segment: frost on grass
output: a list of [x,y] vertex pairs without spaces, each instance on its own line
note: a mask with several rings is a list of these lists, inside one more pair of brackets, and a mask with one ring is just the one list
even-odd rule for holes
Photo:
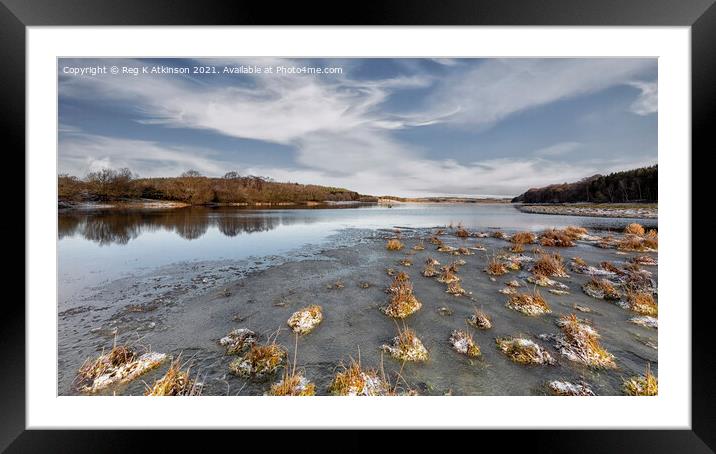
[[461,285],[459,281],[453,281],[453,282],[448,283],[446,292],[455,296],[461,296],[469,294]]
[[335,395],[344,396],[381,396],[390,395],[391,391],[389,383],[378,375],[378,371],[374,369],[362,369],[360,362],[352,361],[349,367],[341,366],[343,370],[336,373],[329,387],[329,392]]
[[219,345],[226,347],[226,353],[230,355],[241,354],[257,343],[259,337],[252,331],[245,328],[239,328],[233,330],[226,336],[219,340]]
[[618,300],[621,298],[621,294],[614,285],[606,279],[599,279],[593,278],[582,286],[584,293],[594,298],[609,300]]
[[551,279],[545,276],[539,275],[534,276],[529,276],[526,280],[530,283],[542,287],[550,288],[554,288],[562,290],[569,290],[568,286],[557,281]]
[[556,362],[549,352],[536,343],[528,339],[520,337],[506,337],[504,338],[497,338],[496,342],[498,349],[514,362],[521,364],[552,365],[556,364]]
[[425,248],[423,241],[420,241],[420,242],[412,247],[412,250],[417,251],[423,251]]
[[412,329],[405,328],[393,339],[391,345],[382,345],[381,349],[400,361],[418,362],[427,361],[429,356],[428,352],[420,340]]
[[265,345],[255,345],[243,356],[234,360],[228,365],[231,372],[237,375],[245,377],[253,377],[258,379],[270,374],[274,373],[283,362],[286,356],[286,351],[280,346],[274,343],[270,343]]
[[417,299],[413,293],[413,288],[411,283],[406,279],[398,279],[403,277],[399,275],[390,286],[389,291],[391,298],[389,304],[381,309],[388,316],[402,319],[412,314],[417,311],[422,307],[422,303]]
[[547,386],[554,395],[565,396],[594,396],[595,394],[587,384],[582,382],[574,383],[563,381],[555,380],[548,382]]
[[288,320],[287,323],[295,333],[302,334],[310,333],[323,319],[322,308],[318,305],[312,305],[293,313]]
[[441,263],[437,260],[432,257],[428,257],[425,262],[426,265],[437,266],[441,265]]
[[626,302],[622,304],[628,309],[640,315],[653,317],[658,315],[658,306],[651,293],[634,291],[628,290],[626,297]]
[[145,395],[150,396],[196,396],[201,395],[203,385],[195,380],[190,379],[190,367],[183,371],[179,358],[173,361],[164,376],[154,382],[152,386],[147,388]]
[[638,255],[640,256],[631,257],[630,262],[638,265],[651,266],[657,266],[658,262],[656,258],[646,255]]
[[551,313],[551,311],[549,307],[538,291],[536,291],[531,294],[521,294],[511,295],[505,306],[509,308],[530,316],[536,316]]
[[454,330],[451,334],[449,341],[453,349],[459,353],[464,354],[472,358],[480,356],[481,352],[479,347],[469,333],[463,330]]
[[570,265],[571,269],[575,272],[591,276],[598,276],[611,277],[615,276],[615,272],[601,268],[597,268],[593,266],[588,265],[584,260],[579,257],[574,257]]
[[436,270],[435,265],[428,263],[430,264],[426,264],[422,272],[423,276],[428,277],[434,277],[438,275],[439,273],[437,269]]
[[518,281],[516,280],[512,280],[508,282],[507,281],[506,285],[512,287],[516,288],[521,287],[522,284]]
[[290,374],[286,372],[280,381],[272,385],[266,395],[275,396],[315,396],[315,385],[311,382],[300,372],[295,372]]
[[551,337],[554,339],[555,347],[561,354],[570,360],[581,363],[593,368],[602,369],[611,369],[616,368],[613,355],[604,349],[599,342],[600,335],[591,325],[571,314],[567,316],[563,316],[558,319],[557,323],[563,333]]
[[499,290],[498,291],[498,292],[506,295],[515,295],[518,293],[516,289],[515,288],[510,286],[507,286]]
[[624,381],[623,386],[625,393],[632,396],[656,396],[658,393],[658,382],[657,377],[651,374],[650,367],[648,364],[644,375],[636,376],[630,378]]
[[570,293],[568,292],[569,291],[550,288],[548,291],[550,293],[561,296],[567,295]]
[[439,277],[437,278],[438,282],[448,284],[459,281],[461,279],[457,275],[457,267],[455,264],[452,264],[441,267],[441,272]]
[[638,325],[650,328],[658,329],[658,319],[654,317],[648,316],[639,316],[628,319],[630,322]]
[[135,379],[146,372],[156,367],[166,360],[166,354],[154,352],[149,352],[139,355],[131,347],[121,346],[114,346],[108,353],[104,353],[92,361],[88,360],[80,367],[75,382],[75,387],[81,392],[93,393],[99,391],[115,384],[126,383]]
[[401,259],[399,262],[399,264],[403,266],[408,267],[412,266],[412,261],[409,259]]
[[466,321],[471,325],[479,329],[483,329],[484,330],[492,328],[492,323],[489,317],[486,313],[481,310],[475,310],[473,314]]

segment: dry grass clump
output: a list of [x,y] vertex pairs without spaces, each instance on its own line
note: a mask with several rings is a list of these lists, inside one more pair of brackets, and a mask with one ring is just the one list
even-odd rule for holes
[[172,361],[168,370],[163,377],[155,381],[151,387],[148,387],[145,393],[146,396],[196,396],[201,395],[203,385],[190,378],[190,367],[183,371],[178,357],[176,360]]
[[571,314],[567,316],[561,316],[557,322],[562,331],[562,335],[555,337],[556,344],[555,347],[565,356],[572,361],[579,362],[593,368],[611,369],[616,367],[614,360],[614,356],[603,348],[600,344],[598,340],[600,336],[594,328],[590,325],[577,318],[576,314]]
[[658,329],[658,319],[654,317],[650,316],[639,316],[635,317],[629,318],[629,322],[644,327]]
[[594,396],[595,394],[587,384],[582,382],[574,383],[564,381],[552,380],[547,385],[552,394],[560,396]]
[[398,251],[403,249],[404,245],[400,240],[396,239],[389,239],[386,245],[386,249],[392,251]]
[[408,267],[412,266],[412,261],[409,259],[401,259],[399,262],[399,264],[403,266]]
[[414,296],[412,284],[406,280],[400,280],[396,277],[389,290],[392,296],[389,304],[381,309],[387,315],[394,318],[404,318],[414,313],[422,307],[421,302]]
[[479,357],[481,354],[480,348],[475,342],[471,334],[463,330],[453,330],[449,339],[449,341],[453,349],[459,353],[464,354],[472,358]]
[[514,253],[521,253],[525,251],[524,245],[519,243],[516,243],[512,245],[509,250]]
[[312,383],[300,373],[287,374],[278,382],[272,385],[267,394],[273,396],[315,396],[315,385]]
[[539,258],[535,263],[532,270],[533,274],[545,276],[564,277],[568,277],[568,276],[564,267],[563,259],[559,253],[555,253],[553,254],[541,254]]
[[613,236],[609,235],[602,237],[598,240],[596,246],[602,248],[607,249],[612,248],[616,246],[617,242]]
[[549,247],[570,247],[574,246],[573,237],[564,230],[552,229],[542,232],[539,238],[539,241],[542,246]]
[[654,230],[649,230],[643,238],[643,243],[645,247],[650,249],[657,250],[658,248],[658,233]]
[[434,277],[438,275],[439,273],[435,266],[431,264],[426,264],[422,273],[424,277]]
[[237,375],[247,377],[252,376],[256,378],[261,378],[276,371],[276,370],[283,362],[286,356],[286,352],[284,348],[274,342],[263,345],[255,345],[242,357],[236,359],[229,364],[229,368],[231,372]]
[[470,251],[467,247],[460,247],[455,251],[452,253],[455,255],[466,255],[464,256],[474,255],[474,252]]
[[342,372],[337,372],[329,387],[329,392],[335,395],[344,396],[380,396],[389,395],[391,392],[389,383],[378,375],[378,371],[374,369],[362,369],[360,362],[352,360],[348,368],[341,364]]
[[632,396],[656,396],[658,393],[658,379],[651,373],[649,364],[647,364],[645,375],[632,377],[624,381],[623,387],[626,394]]
[[532,244],[537,240],[534,234],[530,232],[518,232],[513,235],[509,240],[513,243],[522,245],[527,244]]
[[311,305],[295,312],[291,315],[287,322],[294,332],[298,334],[309,334],[323,319],[322,308],[318,305]]
[[455,296],[460,296],[465,295],[468,293],[461,285],[459,281],[453,281],[453,282],[448,283],[446,292]]
[[226,354],[232,355],[241,354],[254,345],[255,345],[258,340],[258,336],[251,330],[244,328],[239,328],[233,330],[226,336],[219,340],[219,345],[226,347]]
[[639,265],[650,266],[657,266],[658,264],[657,260],[654,258],[650,256],[646,255],[641,255],[633,257],[628,261],[633,264]]
[[575,226],[567,226],[564,230],[564,232],[572,238],[574,239],[578,239],[588,234],[588,230],[586,228]]
[[637,223],[632,223],[628,225],[627,226],[624,231],[625,234],[639,235],[640,236],[645,234],[645,230],[643,226]]
[[585,267],[589,265],[587,263],[585,260],[578,256],[572,258],[573,262],[577,265],[581,267]]
[[417,251],[422,251],[425,249],[424,242],[421,240],[420,242],[412,247],[412,250]]
[[487,267],[485,270],[488,274],[494,276],[498,276],[506,274],[508,270],[504,263],[500,261],[495,257],[491,257],[488,262]]
[[644,244],[644,239],[638,236],[634,235],[626,235],[625,237],[618,241],[616,245],[617,249],[624,251],[644,251],[649,248]]
[[403,361],[418,362],[427,361],[429,356],[428,352],[413,330],[409,328],[404,328],[392,341],[392,345],[382,345],[381,349],[397,359]]
[[483,329],[484,330],[492,328],[492,323],[489,317],[485,312],[481,310],[475,309],[474,313],[466,320],[469,324],[479,329]]
[[437,260],[431,257],[428,257],[425,262],[427,266],[428,265],[432,265],[435,266],[440,265],[440,262]]
[[504,239],[505,236],[504,233],[498,230],[499,231],[496,231],[492,232],[491,236],[494,238],[500,239]]
[[626,296],[628,309],[640,315],[653,316],[658,316],[658,306],[651,293],[628,290]]
[[617,267],[610,262],[608,261],[602,261],[600,265],[602,269],[603,269],[612,273],[618,274],[622,274],[623,272]]
[[457,268],[455,264],[452,264],[441,267],[441,273],[437,280],[442,283],[449,284],[453,282],[456,282],[460,280],[459,276],[457,276]]
[[86,360],[80,368],[74,382],[75,388],[81,392],[96,392],[115,384],[126,383],[136,378],[161,364],[166,358],[165,353],[149,352],[139,355],[129,346],[115,345],[108,353],[103,353],[94,360]]
[[583,285],[582,290],[588,295],[598,299],[617,300],[621,298],[621,294],[611,282],[606,279],[602,279],[592,278],[590,281]]
[[507,337],[503,338],[497,338],[496,342],[498,349],[516,363],[523,364],[554,365],[556,362],[549,352],[534,342],[528,339],[520,337]]
[[505,306],[509,308],[530,316],[536,316],[544,314],[551,313],[551,310],[537,289],[531,294],[519,294],[511,295]]
[[463,226],[458,226],[457,230],[455,234],[457,237],[462,238],[468,238],[470,235],[469,231],[462,227]]

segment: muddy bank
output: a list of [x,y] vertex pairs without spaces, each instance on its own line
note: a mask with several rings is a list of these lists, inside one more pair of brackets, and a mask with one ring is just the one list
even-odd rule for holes
[[[260,380],[248,379],[230,374],[229,365],[236,356],[227,355],[218,341],[236,328],[247,328],[259,334],[262,340],[280,328],[276,341],[292,354],[294,338],[286,323],[293,313],[314,303],[323,307],[323,321],[309,334],[299,337],[297,365],[316,386],[316,394],[326,394],[340,363],[359,356],[364,367],[382,367],[395,384],[398,370],[407,386],[424,395],[546,395],[546,384],[555,380],[587,383],[597,395],[623,395],[622,378],[643,373],[646,362],[657,373],[657,330],[629,322],[636,315],[614,303],[589,297],[580,289],[592,276],[570,272],[568,277],[552,278],[568,288],[568,294],[552,294],[546,288],[540,289],[552,313],[530,317],[505,306],[509,296],[499,292],[510,282],[517,281],[523,290],[532,289],[527,270],[513,270],[492,279],[484,270],[490,257],[507,250],[512,244],[502,238],[459,238],[449,231],[439,238],[450,247],[474,247],[478,242],[485,248],[460,257],[438,251],[428,240],[431,230],[401,230],[403,250],[390,252],[384,248],[393,231],[366,231],[352,237],[354,242],[293,256],[254,261],[188,264],[165,267],[144,275],[123,278],[103,285],[59,314],[59,395],[76,394],[70,384],[85,358],[96,355],[116,341],[151,347],[155,351],[191,359],[204,384],[204,395],[262,395],[280,375]],[[430,353],[428,362],[403,365],[387,355],[382,358],[380,348],[397,335],[397,324],[380,310],[390,299],[385,290],[393,279],[385,270],[406,272],[423,307],[405,319],[405,326],[412,328]],[[574,312],[591,321],[600,334],[602,346],[615,356],[616,370],[595,370],[565,358],[543,335],[559,335],[558,317]],[[525,366],[513,362],[496,348],[495,338],[523,336],[539,344],[556,359],[556,365]],[[560,252],[566,261],[577,255],[594,267],[607,260],[618,264],[643,253],[629,253],[597,247],[595,242],[579,241],[571,248],[541,248],[548,252]],[[422,276],[423,264],[430,255],[445,265],[458,258],[465,261],[458,271],[466,296],[452,296],[438,280]],[[456,328],[469,331],[483,354],[477,359],[456,352],[448,341]],[[144,393],[147,384],[166,372],[168,363],[130,383],[106,392],[133,396]],[[476,307],[491,316],[492,328],[480,331],[467,323]],[[412,250],[422,241],[423,250]],[[656,266],[649,269],[657,279]]]
[[626,206],[612,205],[590,205],[580,204],[576,205],[564,204],[559,204],[555,205],[518,205],[518,209],[523,212],[539,214],[560,215],[595,217],[616,218],[633,218],[654,219],[658,219],[658,209],[654,206],[624,205]]

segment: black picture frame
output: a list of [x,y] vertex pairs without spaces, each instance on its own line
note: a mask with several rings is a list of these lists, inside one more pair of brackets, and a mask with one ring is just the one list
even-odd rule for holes
[[[139,0],[0,0],[0,52],[3,71],[0,86],[0,114],[5,131],[3,144],[6,152],[21,156],[25,146],[25,66],[26,26],[221,25],[436,25],[651,26],[691,26],[692,149],[705,151],[713,142],[710,122],[716,108],[716,7],[713,0],[484,0],[414,1],[386,0],[356,4],[322,1],[306,2],[227,2],[176,0],[143,1]],[[716,366],[710,345],[711,301],[692,299],[692,408],[691,430],[585,431],[519,431],[529,438],[528,445],[554,452],[713,452],[716,446]],[[25,430],[25,309],[20,304],[5,304],[0,331],[0,396],[1,400],[0,449],[10,452],[58,451],[87,452],[125,451],[147,446],[134,431],[51,431]],[[165,450],[185,443],[185,438],[169,434],[157,438]],[[480,446],[490,446],[491,439],[505,441],[507,435],[497,430],[480,434]],[[694,197],[705,192],[707,182],[693,174],[692,193]],[[707,271],[693,265],[693,282],[705,281]],[[510,447],[526,440],[509,435]],[[350,444],[358,438],[355,434],[343,439]],[[409,437],[420,442],[425,432]],[[710,218],[705,228],[716,227]],[[236,436],[225,432],[220,436],[230,438]],[[682,284],[691,288],[691,281]]]

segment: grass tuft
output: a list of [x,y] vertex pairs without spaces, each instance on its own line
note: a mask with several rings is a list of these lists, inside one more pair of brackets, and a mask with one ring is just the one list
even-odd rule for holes
[[464,330],[453,330],[449,339],[449,341],[453,349],[459,353],[464,354],[471,358],[480,357],[481,352],[479,347],[474,340],[471,334]]
[[390,251],[398,251],[403,249],[404,245],[400,240],[396,239],[389,239],[386,245],[386,249]]
[[496,342],[498,349],[514,362],[521,364],[526,364],[553,365],[557,363],[552,356],[543,348],[536,343],[528,339],[520,337],[506,337],[502,338],[497,338]]
[[649,364],[647,364],[646,370],[644,375],[632,377],[624,381],[623,386],[626,394],[632,396],[656,396],[658,393],[658,378],[651,373]]
[[551,313],[551,310],[544,299],[540,294],[538,290],[536,290],[531,294],[518,294],[510,295],[508,302],[506,303],[506,307],[517,311],[529,316],[536,316]]
[[483,330],[489,329],[493,326],[490,318],[483,310],[476,309],[467,321],[470,325]]
[[532,270],[533,274],[551,277],[567,277],[567,275],[561,255],[558,252],[553,254],[541,254],[539,258],[535,263]]

